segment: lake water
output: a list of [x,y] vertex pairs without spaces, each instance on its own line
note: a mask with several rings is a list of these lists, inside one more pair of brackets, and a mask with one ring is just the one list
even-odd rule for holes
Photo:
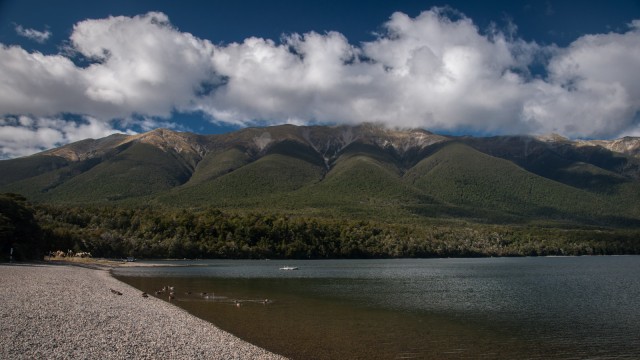
[[[254,344],[295,359],[432,359],[453,358],[529,359],[640,358],[640,256],[620,256],[616,257],[563,257],[451,259],[353,260],[280,261],[273,260],[161,262],[166,265],[192,265],[185,266],[119,268],[114,270],[114,276],[150,294],[166,285],[174,285],[176,297],[174,304]],[[284,266],[298,266],[299,270],[290,271],[280,270]],[[169,300],[165,292],[154,296]]]

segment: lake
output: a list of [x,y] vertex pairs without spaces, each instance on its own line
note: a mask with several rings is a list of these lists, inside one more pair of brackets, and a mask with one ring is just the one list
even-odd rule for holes
[[[121,268],[112,270],[115,277],[141,290],[168,301],[168,294],[153,294],[164,286],[174,286],[176,297],[173,303],[229,332],[266,349],[296,359],[479,359],[523,359],[640,358],[640,256],[561,257],[515,258],[286,261],[274,260],[222,260],[157,262],[168,266]],[[284,266],[296,266],[299,270],[279,270]]]

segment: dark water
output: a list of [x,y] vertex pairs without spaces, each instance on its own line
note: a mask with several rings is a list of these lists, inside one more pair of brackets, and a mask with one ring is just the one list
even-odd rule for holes
[[[113,271],[116,277],[150,294],[166,285],[174,285],[176,294],[175,304],[254,344],[295,359],[321,359],[500,358],[504,359],[543,358],[581,359],[640,358],[640,256],[622,256],[616,257],[442,259],[288,261],[221,261],[175,262],[181,265],[198,265],[189,267],[121,268]],[[299,266],[298,271],[284,271],[278,269],[286,265]]]

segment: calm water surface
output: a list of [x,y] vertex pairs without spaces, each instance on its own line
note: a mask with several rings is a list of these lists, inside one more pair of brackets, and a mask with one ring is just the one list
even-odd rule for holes
[[[254,344],[295,359],[331,359],[492,358],[552,358],[575,359],[640,358],[640,256],[635,256],[602,257],[362,260],[276,261],[213,261],[161,262],[166,265],[191,265],[183,266],[120,268],[113,270],[116,277],[150,294],[166,285],[174,285],[176,294],[175,304]],[[298,266],[298,271],[278,270],[283,266]],[[167,300],[167,294],[157,294],[161,298]]]

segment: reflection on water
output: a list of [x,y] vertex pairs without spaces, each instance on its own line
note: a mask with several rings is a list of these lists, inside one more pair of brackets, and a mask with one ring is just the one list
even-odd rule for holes
[[[348,358],[374,359],[443,358],[639,358],[640,352],[640,256],[619,257],[366,260],[284,261],[218,261],[180,262],[176,264],[200,265],[187,267],[120,268],[113,272],[118,278],[150,294],[167,285],[175,286],[175,304],[255,344],[295,359],[325,359]],[[298,266],[298,271],[279,271],[283,265]],[[162,292],[156,296],[169,300]]]

